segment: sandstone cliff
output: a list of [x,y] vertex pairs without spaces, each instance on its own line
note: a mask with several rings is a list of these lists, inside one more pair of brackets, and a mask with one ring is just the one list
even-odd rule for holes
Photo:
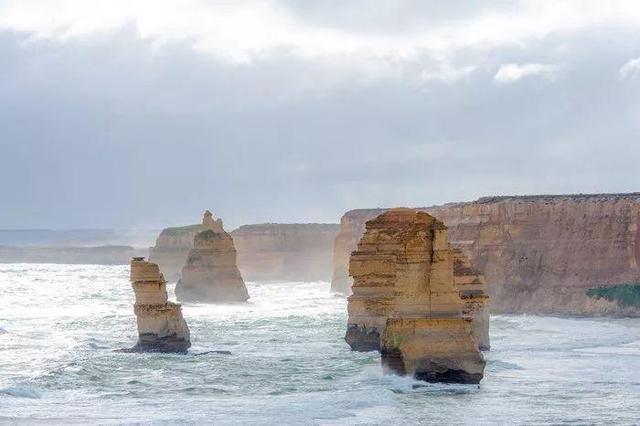
[[[331,277],[334,241],[341,227],[336,224],[266,224],[244,225],[230,233],[236,246],[238,266],[244,278],[251,281],[328,281]],[[191,248],[196,234],[204,229],[201,224],[182,227],[166,228],[161,232],[154,247],[150,248],[150,259],[159,264],[169,280],[177,280]]]
[[348,300],[348,327],[345,339],[354,350],[367,350],[380,349],[383,366],[396,373],[411,375],[424,381],[478,383],[482,377],[485,364],[472,329],[473,316],[465,312],[466,306],[456,285],[455,258],[461,256],[449,244],[445,225],[428,214],[411,209],[401,208],[391,210],[367,222],[365,231],[350,259],[349,271],[354,280],[353,293]]
[[141,257],[136,257],[131,260],[130,279],[135,295],[134,312],[136,316],[139,338],[132,351],[169,352],[186,352],[190,345],[190,339],[189,330],[183,317],[180,305],[167,300],[166,282],[157,265],[146,261]]
[[182,271],[182,277],[176,285],[176,295],[179,301],[194,301],[212,303],[243,302],[250,298],[236,262],[237,255],[232,237],[223,228],[222,221],[218,219],[214,221],[211,212],[205,211],[202,228],[205,229],[194,236],[193,248],[189,252]]
[[[427,212],[442,220],[448,227],[450,241],[470,257],[472,265],[485,275],[491,300],[491,312],[591,315],[640,314],[638,310],[633,311],[603,299],[592,299],[585,295],[587,288],[640,281],[640,234],[638,224],[640,217],[640,193],[625,194],[564,195],[508,197],[485,197],[473,202],[456,203],[418,209]],[[347,268],[348,259],[364,230],[365,222],[383,213],[386,209],[348,211],[341,220],[341,231],[336,239],[332,290],[349,294],[350,290]]]
[[339,231],[339,225],[335,224],[273,224],[245,225],[231,232],[238,252],[238,265],[245,279],[252,281],[327,281],[331,279],[333,248],[334,241]]
[[169,281],[177,281],[180,275],[181,270],[185,262],[189,252],[193,246],[194,236],[203,230],[201,223],[182,227],[171,227],[163,229],[157,239],[155,245],[149,249],[149,260],[158,264]]

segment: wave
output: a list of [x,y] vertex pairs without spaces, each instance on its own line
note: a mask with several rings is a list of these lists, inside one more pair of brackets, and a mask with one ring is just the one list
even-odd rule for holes
[[17,385],[0,389],[0,394],[16,397],[23,398],[28,398],[37,399],[41,398],[41,393],[34,387],[27,385]]

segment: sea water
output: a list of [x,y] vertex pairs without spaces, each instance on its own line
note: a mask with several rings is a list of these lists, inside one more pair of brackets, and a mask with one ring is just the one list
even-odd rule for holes
[[[640,319],[567,319],[548,317],[495,315],[491,321],[492,350],[488,352],[486,374],[480,385],[438,385],[382,374],[379,354],[351,352],[343,339],[346,326],[346,300],[330,294],[328,282],[248,283],[250,303],[239,305],[183,304],[183,314],[191,330],[192,346],[188,355],[120,353],[115,350],[134,346],[137,335],[127,266],[16,264],[0,266],[0,422],[13,421],[69,423],[115,423],[318,424],[476,424],[589,423],[632,424],[640,422]],[[231,351],[224,355],[208,351]]]

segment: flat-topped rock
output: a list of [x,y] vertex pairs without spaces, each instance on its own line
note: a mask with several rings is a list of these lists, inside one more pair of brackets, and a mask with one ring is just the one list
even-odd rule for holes
[[130,350],[142,352],[186,352],[190,345],[190,335],[188,327],[182,315],[181,305],[168,301],[164,276],[160,272],[157,264],[146,261],[141,257],[132,258],[130,266],[130,280],[135,296],[134,312],[136,316],[139,337],[137,344]]
[[246,287],[237,265],[237,256],[232,236],[224,231],[221,219],[214,220],[210,212],[206,211],[204,215],[202,226],[203,230],[195,235],[193,246],[188,255],[182,271],[182,277],[176,285],[176,295],[179,301],[192,301],[208,303],[222,303],[245,302],[249,297]]
[[[472,329],[473,316],[456,285],[454,269],[455,252],[448,242],[444,224],[427,213],[405,208],[398,208],[389,211],[367,222],[365,231],[350,259],[349,272],[353,280],[353,293],[348,299],[348,327],[345,339],[354,350],[381,350],[383,365],[387,371],[411,375],[422,380],[476,383],[481,379],[485,363]],[[465,293],[476,293],[481,287],[477,280],[461,280],[475,289],[465,289]]]
[[454,280],[464,304],[463,309],[463,315],[472,321],[472,329],[479,346],[480,350],[490,350],[490,339],[489,332],[490,320],[489,297],[487,293],[487,286],[483,275],[471,265],[469,258],[465,255],[461,249],[454,248]]

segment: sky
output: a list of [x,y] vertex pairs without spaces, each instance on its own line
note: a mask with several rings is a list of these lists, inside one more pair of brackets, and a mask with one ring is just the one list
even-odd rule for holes
[[153,228],[197,222],[207,207],[229,227],[262,222],[337,222],[344,212],[354,208],[432,205],[493,195],[640,191],[640,4],[636,1],[551,0],[547,1],[326,0],[218,1],[179,0],[0,0],[0,228]]

